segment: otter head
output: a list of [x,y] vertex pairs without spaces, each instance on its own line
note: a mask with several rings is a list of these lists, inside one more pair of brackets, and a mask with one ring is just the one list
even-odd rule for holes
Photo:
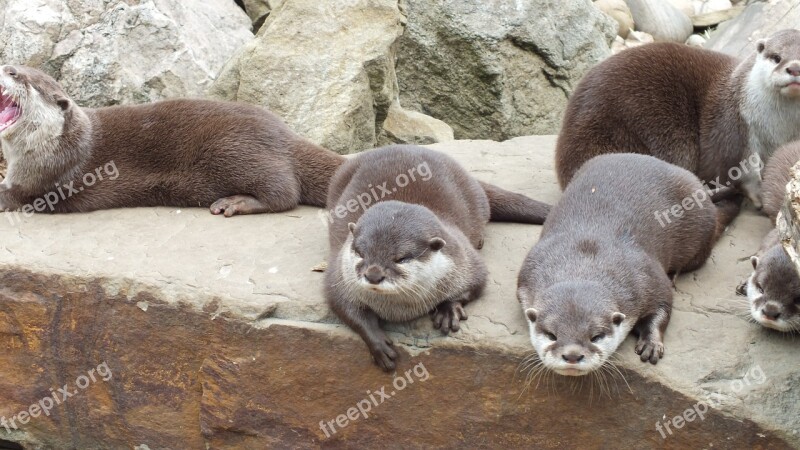
[[800,100],[800,30],[783,30],[772,34],[769,38],[758,41],[756,48],[757,52],[755,65],[753,69],[761,80],[774,92],[778,93],[785,98],[795,100]]
[[55,80],[44,72],[29,67],[5,65],[0,68],[0,136],[5,140],[42,143],[50,141],[62,134],[67,112],[72,108],[72,102]]
[[545,367],[561,375],[579,376],[587,374],[602,367],[626,337],[631,328],[629,322],[625,320],[625,315],[615,309],[614,300],[610,292],[600,284],[595,282],[565,282],[551,286],[542,292],[535,293],[524,287],[520,287],[517,293],[529,323],[531,341],[540,359]]
[[751,259],[754,269],[753,273],[746,283],[746,292],[749,302],[751,315],[758,323],[766,327],[785,332],[795,332],[800,331],[800,278],[795,267],[781,245],[774,245],[759,258],[754,255]]
[[367,210],[356,223],[349,223],[350,235],[343,252],[342,264],[344,273],[355,279],[357,286],[376,293],[390,295],[397,294],[426,296],[435,294],[437,282],[448,275],[454,265],[451,258],[445,254],[447,243],[443,225],[431,211],[423,206],[395,201],[379,202]]

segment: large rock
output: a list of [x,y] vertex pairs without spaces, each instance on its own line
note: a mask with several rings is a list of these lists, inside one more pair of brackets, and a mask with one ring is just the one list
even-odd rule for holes
[[720,24],[707,43],[705,48],[719,51],[743,58],[748,56],[755,51],[755,44],[757,40],[767,37],[775,31],[788,28],[800,28],[800,0],[771,0],[767,2],[755,1],[749,3],[743,12],[734,19]]
[[243,0],[243,4],[246,12],[253,22],[253,28],[256,32],[261,27],[270,13],[284,3],[285,0]]
[[230,61],[209,93],[214,97],[263,105],[282,117],[296,131],[320,145],[341,153],[350,153],[375,147],[383,131],[383,124],[391,106],[397,103],[398,92],[394,62],[396,42],[403,32],[406,19],[397,0],[334,0],[323,2],[316,0],[293,0],[272,12],[253,42],[247,45]]
[[593,2],[596,7],[616,21],[618,25],[618,30],[617,35],[625,39],[626,39],[635,26],[631,12],[624,0],[597,0]]
[[[621,373],[606,379],[532,378],[523,360],[532,353],[526,323],[515,296],[516,276],[527,252],[535,242],[542,227],[513,224],[490,224],[482,251],[491,279],[484,296],[466,307],[469,315],[460,332],[444,338],[427,317],[388,328],[401,354],[397,374],[384,374],[372,363],[365,345],[354,333],[337,322],[322,298],[322,274],[310,270],[327,257],[327,233],[318,209],[305,207],[285,213],[223,219],[198,208],[136,208],[67,215],[38,215],[15,222],[13,214],[0,215],[0,419],[16,417],[65,385],[72,396],[57,406],[8,432],[0,425],[0,439],[22,442],[26,448],[126,449],[397,448],[635,448],[782,449],[800,445],[800,384],[798,342],[746,321],[733,287],[751,272],[748,257],[770,227],[769,220],[749,210],[742,213],[725,234],[704,269],[677,277],[673,317],[665,336],[666,356],[655,366],[642,363],[633,352],[635,338],[626,339],[615,359]],[[434,146],[462,162],[477,177],[554,203],[561,196],[553,171],[554,136],[521,138],[502,143],[460,141]],[[91,372],[96,380],[81,390],[76,384]],[[379,402],[363,415],[370,393]]]
[[114,1],[102,0],[69,1],[57,0],[0,0],[0,61],[7,64],[24,64],[44,69],[60,81],[68,93],[82,106],[98,106],[123,103],[139,103],[170,97],[203,95],[232,53],[252,38],[249,21],[245,13],[230,0],[210,0],[191,3],[179,0]]
[[684,43],[694,31],[691,20],[688,16],[671,4],[663,0],[626,0],[631,11],[638,31],[643,31],[653,36],[656,41],[662,41]]
[[442,119],[454,128],[456,138],[466,138],[503,140],[514,136],[558,132],[568,96],[580,79],[589,69],[610,54],[609,46],[617,32],[617,24],[586,0],[567,0],[555,2],[547,0],[492,1],[458,0],[408,0],[408,26],[399,44],[397,69],[402,106]]
[[787,194],[785,204],[778,216],[777,221],[777,227],[779,231],[783,245],[790,257],[797,267],[799,273],[800,271],[800,165],[796,165],[792,170],[792,177],[787,186]]

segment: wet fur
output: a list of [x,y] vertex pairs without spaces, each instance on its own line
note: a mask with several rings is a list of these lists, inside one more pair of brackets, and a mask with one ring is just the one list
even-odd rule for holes
[[[640,337],[635,349],[643,361],[657,362],[663,355],[663,335],[669,322],[672,304],[672,284],[668,275],[694,270],[703,265],[718,238],[739,211],[740,198],[723,198],[715,205],[709,197],[702,200],[680,218],[674,217],[662,227],[654,214],[682,202],[703,188],[697,177],[685,170],[650,156],[634,154],[613,154],[594,158],[581,168],[549,215],[538,242],[527,256],[518,278],[518,297],[529,321],[532,342],[545,366],[560,373],[582,375],[602,367],[631,330]],[[585,357],[578,363],[564,362],[570,352]],[[557,339],[552,342],[545,333],[553,333]],[[592,337],[605,336],[596,342],[591,342]]]

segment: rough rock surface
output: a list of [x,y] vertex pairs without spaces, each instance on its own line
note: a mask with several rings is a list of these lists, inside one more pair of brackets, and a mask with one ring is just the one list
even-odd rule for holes
[[399,44],[397,69],[401,102],[404,107],[441,119],[452,126],[457,139],[474,138],[502,140],[521,135],[554,133],[558,131],[567,99],[580,79],[590,68],[610,54],[609,46],[617,32],[617,24],[586,0],[567,0],[555,2],[547,0],[492,1],[456,0],[407,0],[408,24]]
[[[202,209],[146,208],[51,216],[39,215],[9,224],[9,214],[0,215],[0,418],[12,418],[64,385],[77,394],[9,433],[0,425],[0,439],[22,442],[29,448],[229,448],[646,448],[781,449],[800,445],[800,380],[797,341],[746,321],[743,301],[734,297],[735,284],[750,273],[749,257],[771,224],[753,211],[745,211],[726,232],[706,268],[677,278],[675,309],[666,337],[666,357],[656,366],[641,363],[634,353],[632,337],[623,344],[616,359],[627,384],[617,375],[607,381],[610,392],[601,397],[598,381],[548,378],[528,382],[523,359],[532,353],[524,319],[515,298],[516,274],[542,227],[511,224],[490,224],[482,252],[491,275],[485,296],[466,308],[470,316],[458,334],[443,338],[427,318],[389,327],[402,355],[396,375],[415,382],[405,384],[375,368],[361,339],[336,321],[322,300],[322,274],[310,270],[325,259],[328,241],[319,210],[304,207],[287,213],[222,219]],[[554,203],[560,196],[552,166],[555,136],[518,138],[507,142],[461,141],[435,146],[459,159],[477,177]],[[80,377],[104,363],[114,376],[76,389]],[[371,407],[366,420],[357,409],[383,389],[388,398]],[[685,423],[673,419],[707,403],[715,407]],[[333,421],[336,432],[324,433],[319,422]],[[673,423],[662,438],[654,424]]]
[[246,11],[253,23],[253,28],[256,32],[264,22],[271,11],[276,9],[283,4],[285,0],[244,0],[243,3]]
[[755,51],[755,44],[757,40],[767,37],[774,32],[786,28],[800,28],[800,0],[771,0],[767,2],[755,1],[749,3],[742,13],[732,20],[722,23],[712,35],[706,45],[707,49],[716,50],[740,57],[746,57]]
[[668,2],[661,0],[626,0],[632,13],[637,30],[645,32],[653,36],[656,41],[664,41],[684,43],[693,32],[692,22],[688,16]]
[[322,146],[341,153],[352,153],[376,146],[390,108],[398,102],[398,91],[394,63],[394,47],[404,28],[405,18],[397,0],[333,0],[325,3],[314,0],[296,0],[285,4],[271,13],[255,40],[247,45],[228,63],[209,94],[218,98],[243,101],[265,106],[280,116],[296,131]]
[[777,219],[777,224],[784,247],[792,260],[800,272],[800,165],[793,167],[793,175],[791,180],[787,187],[787,191],[786,202],[782,210]]
[[210,0],[192,3],[176,0],[96,0],[74,1],[52,0],[0,0],[0,60],[5,64],[23,64],[41,68],[57,78],[71,96],[83,106],[100,106],[123,103],[140,103],[170,97],[203,95],[226,61],[235,50],[252,39],[246,14],[231,0]]

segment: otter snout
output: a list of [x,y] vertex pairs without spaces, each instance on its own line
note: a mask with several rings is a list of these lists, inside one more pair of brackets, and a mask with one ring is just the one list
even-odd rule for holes
[[793,61],[793,62],[786,66],[786,72],[790,75],[794,77],[800,77],[800,61]]
[[380,267],[376,265],[370,265],[363,274],[365,278],[370,284],[377,285],[384,281],[386,277],[385,271]]
[[562,359],[566,362],[570,364],[576,364],[585,359],[585,355],[580,352],[576,351],[571,351],[567,353],[562,353]]
[[767,303],[761,310],[761,313],[765,319],[774,321],[778,319],[781,315],[781,308],[778,306],[771,303]]

